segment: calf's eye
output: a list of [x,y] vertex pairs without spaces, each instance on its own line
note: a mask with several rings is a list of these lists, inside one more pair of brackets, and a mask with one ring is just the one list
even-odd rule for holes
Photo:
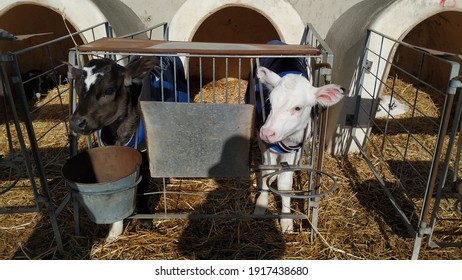
[[296,111],[300,111],[301,109],[302,108],[298,106],[293,109]]
[[113,93],[114,91],[114,89],[112,88],[107,88],[105,91],[105,95],[109,95]]

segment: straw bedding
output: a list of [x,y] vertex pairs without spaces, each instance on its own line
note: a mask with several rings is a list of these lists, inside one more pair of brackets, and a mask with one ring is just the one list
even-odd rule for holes
[[[311,240],[309,232],[310,226],[309,221],[296,221],[296,233],[281,235],[276,219],[254,220],[224,219],[161,219],[152,221],[150,228],[143,225],[137,220],[127,220],[123,235],[116,242],[108,243],[104,241],[108,226],[92,224],[83,212],[80,219],[82,234],[76,235],[73,228],[72,203],[68,204],[58,218],[63,239],[65,252],[58,252],[46,211],[24,214],[3,214],[0,223],[0,259],[7,259],[406,259],[410,258],[414,237],[409,236],[367,164],[358,154],[345,157],[325,156],[324,169],[338,179],[338,187],[333,193],[322,198],[320,206],[318,229],[315,240]],[[171,213],[188,211],[192,213],[252,213],[257,179],[253,174],[250,178],[234,179],[170,179],[168,186],[169,190],[181,192],[202,191],[203,195],[170,194],[165,197]],[[57,206],[68,193],[60,174],[60,169],[67,156],[67,133],[65,127],[60,125],[38,144],[45,149],[42,154],[54,202]],[[33,201],[29,190],[16,188],[0,197],[0,207],[26,205]],[[419,258],[424,259],[462,259],[462,251],[456,248],[432,249],[423,244]],[[460,217],[450,214],[452,221],[438,225],[437,231],[444,237],[461,235]],[[47,118],[42,116],[42,122],[33,122],[36,130],[47,130],[57,116]],[[8,155],[5,126],[2,122],[0,129],[1,154]],[[152,195],[151,201],[156,212],[162,212],[163,195]],[[11,181],[10,169],[0,169],[1,186],[7,186]],[[443,200],[441,208],[452,214],[452,200]],[[222,92],[227,81],[219,80],[215,86],[216,92]],[[229,92],[236,92],[238,80],[228,81]],[[151,192],[158,192],[161,184],[152,178]],[[206,93],[212,85],[206,84],[202,96],[204,102],[209,98]],[[258,161],[258,149],[254,144],[252,160]],[[270,212],[277,212],[277,201],[272,201]],[[85,139],[81,136],[79,144],[80,149],[85,149]],[[395,179],[390,175],[385,174],[385,180],[392,184]],[[426,112],[433,110],[438,114],[436,107],[429,104]],[[422,197],[413,197],[417,205],[421,204]],[[28,185],[27,180],[21,179],[18,185]],[[53,106],[51,102],[48,107],[61,110],[61,106]],[[67,104],[67,94],[63,94],[63,104]],[[242,90],[246,86],[244,81],[240,81]],[[53,97],[54,91],[42,103]],[[201,95],[196,95],[193,100],[198,101]],[[43,110],[48,114],[55,114],[50,110]],[[402,88],[413,87],[403,83]],[[236,103],[237,97],[232,97],[232,103]],[[300,208],[294,203],[294,211]],[[433,137],[425,141],[433,142]],[[374,149],[369,153],[374,157]],[[399,138],[399,133],[393,136]]]

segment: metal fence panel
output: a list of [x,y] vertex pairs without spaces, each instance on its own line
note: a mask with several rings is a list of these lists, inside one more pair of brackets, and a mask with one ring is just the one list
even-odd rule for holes
[[[64,104],[69,95],[69,89],[66,78],[67,66],[59,56],[61,52],[55,50],[61,49],[66,43],[72,46],[73,38],[87,34],[95,34],[95,30],[107,32],[108,26],[106,22],[84,30],[48,41],[28,48],[6,53],[0,55],[1,70],[0,75],[1,81],[0,96],[2,100],[4,114],[2,118],[7,132],[5,138],[7,150],[0,158],[2,182],[0,186],[0,214],[36,212],[46,210],[50,219],[58,247],[61,251],[63,247],[60,231],[57,220],[57,216],[69,199],[69,195],[63,199],[53,195],[57,185],[65,185],[60,173],[56,171],[56,162],[63,162],[68,155],[69,147],[68,135],[69,131],[67,123],[68,115],[68,108]],[[14,199],[16,195],[31,197],[29,203],[19,202],[12,205],[8,202]],[[30,60],[40,59],[42,63],[40,70],[30,70]],[[57,110],[48,110],[53,106],[58,106]]]
[[[430,234],[437,219],[437,214],[431,215],[432,208],[435,214],[440,208],[441,194],[449,201],[453,194],[445,174],[452,171],[453,178],[460,178],[461,174],[456,165],[460,159],[451,162],[449,159],[454,159],[454,141],[457,136],[457,125],[460,119],[460,104],[455,106],[456,95],[459,91],[460,83],[458,79],[460,56],[453,55],[420,48],[398,41],[376,32],[370,31],[361,62],[356,74],[358,78],[354,86],[357,99],[357,104],[355,116],[356,126],[353,138],[370,167],[410,234],[414,235],[416,241],[412,258],[417,258],[422,237]],[[443,80],[431,79],[430,71],[437,68]],[[406,63],[404,58],[412,57],[412,63]],[[450,170],[449,164],[455,165],[455,169]],[[436,192],[440,198],[433,199]],[[450,121],[454,124],[451,130]],[[404,111],[397,114],[400,109]]]
[[[160,60],[168,58],[179,58],[184,63],[188,98],[187,103],[200,103],[196,104],[172,103],[154,104],[167,115],[161,113],[151,114],[154,107],[147,102],[141,102],[145,126],[149,126],[148,130],[165,120],[180,112],[191,114],[199,110],[199,115],[185,115],[180,123],[184,122],[190,125],[182,126],[183,129],[194,128],[199,133],[206,131],[220,131],[224,120],[229,122],[229,135],[236,132],[235,128],[242,124],[247,139],[252,119],[244,100],[248,77],[253,77],[254,68],[262,58],[300,57],[308,61],[310,77],[315,77],[315,85],[322,85],[330,81],[330,64],[333,57],[330,50],[309,25],[302,39],[302,44],[313,44],[317,49],[315,53],[306,53],[306,49],[293,46],[279,47],[276,52],[271,52],[271,48],[264,45],[234,44],[222,44],[187,42],[106,40],[78,46],[79,57],[108,57],[126,59],[139,56],[155,56]],[[321,109],[313,120],[313,141],[307,141],[303,146],[301,161],[284,166],[276,165],[264,166],[256,163],[255,159],[244,157],[248,162],[242,164],[242,160],[233,161],[233,152],[227,154],[226,162],[242,165],[240,170],[249,169],[253,172],[268,170],[279,172],[296,171],[305,177],[296,186],[294,191],[277,195],[291,196],[306,201],[303,212],[290,216],[295,219],[312,219],[312,234],[316,231],[319,199],[334,189],[336,185],[335,179],[322,171],[326,111]],[[179,209],[177,205],[188,204],[181,199],[185,196],[207,196],[211,191],[175,189],[170,180],[188,181],[188,177],[204,177],[237,176],[229,173],[235,166],[229,169],[225,168],[215,174],[194,171],[187,176],[183,173],[175,178],[164,178],[178,173],[163,173],[159,176],[164,177],[159,190],[144,194],[162,196],[158,212],[153,214],[138,214],[131,217],[144,219],[165,218],[254,218],[247,208],[233,213],[215,213],[209,209],[193,210],[188,207]],[[155,171],[157,166],[167,159],[180,158],[179,150],[161,148],[163,155],[158,161],[150,162],[151,170]],[[239,190],[234,188],[224,191],[224,196],[233,195],[247,195],[260,192],[253,185]],[[159,156],[156,137],[164,139],[165,135],[159,135],[159,130],[155,130],[148,145],[148,151],[153,153],[151,157]],[[193,156],[179,164],[167,166],[169,171],[179,167],[185,170],[191,170],[191,166],[182,166],[186,164],[190,165],[197,159]],[[162,129],[171,129],[166,135],[170,138],[175,137],[173,126],[166,121],[161,125]],[[249,139],[235,143],[238,150],[245,151],[241,147],[249,145]],[[259,218],[274,218],[291,215],[286,214],[272,213]],[[217,146],[222,148],[228,143],[222,137]],[[173,200],[178,201],[174,207],[167,202]],[[96,144],[95,138],[91,138],[90,147]],[[241,197],[236,199],[238,205],[245,200]],[[205,121],[211,118],[219,118],[217,122]],[[180,156],[190,156],[193,153],[186,153]]]

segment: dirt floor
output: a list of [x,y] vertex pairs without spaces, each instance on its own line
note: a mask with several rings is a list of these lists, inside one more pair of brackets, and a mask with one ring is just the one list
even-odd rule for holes
[[[310,220],[296,221],[296,233],[281,234],[276,219],[250,220],[228,219],[158,219],[141,224],[139,220],[126,220],[123,234],[117,241],[108,243],[104,240],[108,227],[92,223],[83,211],[80,219],[81,233],[75,234],[72,203],[66,204],[58,217],[58,221],[64,245],[64,251],[58,250],[48,216],[46,211],[22,214],[2,214],[0,221],[0,259],[96,259],[101,260],[118,259],[130,260],[149,259],[175,260],[182,259],[277,259],[308,260],[312,259],[329,260],[334,259],[399,260],[410,259],[415,239],[407,232],[400,218],[364,159],[359,154],[346,157],[337,157],[325,155],[324,170],[336,178],[338,186],[334,192],[323,197],[320,202],[319,223],[314,239],[310,238]],[[189,198],[183,195],[172,195],[166,198],[173,212],[182,210],[196,212],[212,210],[216,213],[228,213],[236,211],[246,214],[252,213],[257,181],[253,174],[250,178],[232,179],[170,179],[167,185],[168,190],[189,191],[206,191],[205,196]],[[56,129],[57,136],[50,136],[48,144],[39,142],[54,203],[57,207],[69,193],[59,170],[68,156],[67,133],[64,126]],[[449,238],[462,241],[461,217],[451,214],[449,219],[437,224],[434,234],[439,241]],[[29,188],[16,188],[0,196],[0,207],[6,207],[29,205],[34,200]],[[430,248],[424,240],[419,253],[419,259],[462,259],[462,248]],[[0,172],[1,188],[11,184],[13,177],[11,169],[3,168]],[[0,128],[1,155],[8,156],[5,126],[3,121]],[[165,198],[161,195],[153,195],[151,199],[152,208],[163,212],[160,201]],[[441,208],[453,213],[454,196],[442,200]],[[29,186],[29,181],[22,176],[16,186]],[[156,192],[161,184],[153,179],[152,190]],[[56,121],[60,116],[38,118],[46,121]],[[85,147],[85,139],[80,138],[80,147]],[[420,209],[412,209],[416,216],[420,216]],[[65,92],[63,98],[65,107],[68,102]],[[258,155],[257,148],[254,144],[254,153]],[[51,108],[63,108],[54,104]],[[50,93],[47,99],[52,98]]]

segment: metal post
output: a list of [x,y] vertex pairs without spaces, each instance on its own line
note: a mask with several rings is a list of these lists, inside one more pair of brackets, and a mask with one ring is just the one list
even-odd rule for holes
[[[39,178],[43,194],[37,197],[38,202],[42,202],[47,209],[57,244],[58,249],[62,251],[63,247],[61,236],[54,207],[51,200],[51,195],[47,181],[44,168],[42,162],[35,134],[30,116],[27,105],[27,101],[25,95],[24,90],[21,84],[17,82],[16,87],[20,95],[20,100],[23,108],[25,120],[25,124],[31,148],[31,150],[36,161],[36,167],[38,171]],[[12,65],[13,71],[20,79],[20,71],[16,56],[12,54],[13,61]]]
[[421,217],[416,235],[416,241],[414,247],[412,258],[418,258],[418,250],[415,246],[420,245],[421,241],[425,234],[430,234],[430,229],[428,228],[430,212],[431,201],[436,185],[436,180],[437,180],[440,162],[440,158],[442,153],[444,141],[451,116],[453,102],[456,90],[460,85],[460,81],[452,79],[448,87],[447,97],[442,114],[442,118],[440,124],[440,132],[438,136],[436,147],[433,159],[431,172],[425,196],[421,213]]

